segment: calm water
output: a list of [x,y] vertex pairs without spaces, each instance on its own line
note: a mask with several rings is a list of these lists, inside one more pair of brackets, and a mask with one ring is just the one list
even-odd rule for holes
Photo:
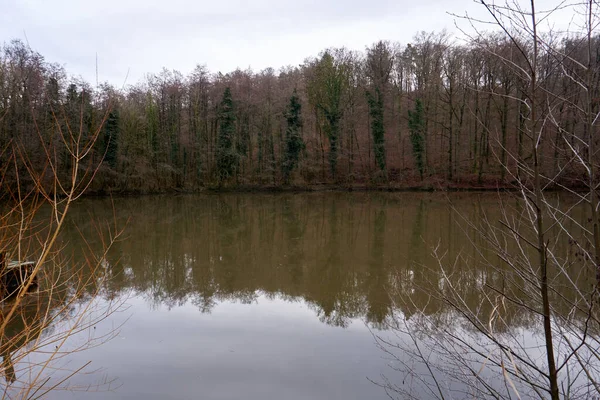
[[[375,345],[374,335],[388,335],[387,325],[399,314],[408,319],[419,309],[440,319],[452,319],[445,305],[422,294],[419,288],[439,281],[430,252],[438,243],[451,254],[476,255],[443,194],[311,193],[266,195],[262,194],[196,195],[82,200],[74,211],[61,243],[77,257],[82,246],[75,227],[84,232],[92,248],[101,245],[90,221],[113,220],[113,211],[118,225],[127,225],[125,238],[116,243],[106,258],[106,271],[111,277],[103,294],[106,299],[124,299],[128,308],[97,324],[97,332],[107,332],[123,323],[116,338],[101,346],[69,357],[68,362],[73,368],[91,360],[90,373],[73,377],[71,385],[81,387],[111,381],[98,393],[56,392],[49,398],[178,399],[257,399],[274,398],[297,399],[386,399],[386,393],[371,381],[380,381],[382,376],[401,382],[402,377],[392,369],[394,362]],[[473,219],[483,212],[494,217],[498,198],[495,194],[453,194],[450,199],[463,214]],[[482,281],[495,279],[483,270],[471,272],[480,277],[463,283],[466,301],[480,303]],[[506,317],[508,327],[527,328],[532,324],[529,316],[508,311]]]

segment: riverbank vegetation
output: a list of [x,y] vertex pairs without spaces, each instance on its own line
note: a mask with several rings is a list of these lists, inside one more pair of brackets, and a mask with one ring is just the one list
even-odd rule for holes
[[[71,165],[52,114],[59,113],[64,125],[77,127],[85,138],[106,115],[106,123],[91,150],[88,168],[100,167],[88,193],[123,192],[142,193],[240,187],[282,187],[290,185],[300,188],[328,185],[339,187],[450,188],[508,187],[515,183],[519,163],[531,163],[533,156],[527,135],[529,80],[513,66],[524,68],[533,50],[531,44],[512,40],[506,32],[489,32],[465,42],[452,38],[449,34],[420,32],[408,44],[380,41],[361,52],[344,48],[329,48],[300,65],[259,71],[237,70],[227,73],[214,73],[201,63],[189,74],[167,69],[147,75],[143,81],[117,89],[107,83],[95,85],[70,76],[64,68],[50,62],[18,39],[5,43],[0,52],[0,149],[16,140],[35,165],[45,156],[36,137],[38,130],[53,149],[57,175],[66,176]],[[585,170],[572,161],[572,153],[590,134],[581,109],[587,90],[569,77],[587,62],[587,36],[539,31],[539,37],[548,45],[538,47],[538,79],[544,90],[537,91],[535,101],[552,104],[554,121],[544,125],[538,152],[541,180],[571,187],[585,186]],[[589,86],[591,108],[599,108],[600,80],[595,72]],[[594,32],[590,38],[593,55],[597,53],[600,39]],[[589,67],[597,71],[600,60],[594,56]],[[11,154],[4,152],[1,161],[6,164]]]

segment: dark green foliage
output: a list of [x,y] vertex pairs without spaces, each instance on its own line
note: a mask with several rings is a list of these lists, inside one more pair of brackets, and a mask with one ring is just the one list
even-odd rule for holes
[[118,151],[119,117],[118,110],[114,109],[109,112],[104,128],[104,160],[112,169],[116,168],[117,162]]
[[236,117],[234,112],[233,105],[232,95],[229,87],[227,87],[224,92],[220,106],[218,119],[219,127],[217,142],[217,169],[219,186],[225,180],[229,178],[235,174],[237,167],[239,156],[234,147]]
[[160,129],[159,124],[159,120],[158,109],[151,93],[148,93],[146,100],[146,135],[148,143],[147,148],[151,156],[152,164],[156,167],[158,159],[159,146],[158,139]]
[[92,133],[94,110],[91,100],[91,95],[92,89],[88,87],[88,85],[84,83],[80,88],[75,84],[71,84],[68,86],[65,106],[66,110],[68,128],[65,126],[65,132],[71,132],[75,134],[81,133],[84,139],[88,138]]
[[246,113],[239,119],[239,129],[240,131],[238,137],[238,141],[237,146],[238,152],[241,156],[245,157],[249,155],[250,145],[250,115]]
[[366,93],[369,106],[369,111],[371,119],[371,128],[373,140],[374,151],[376,163],[380,170],[385,172],[386,168],[385,138],[384,119],[384,111],[383,96],[379,88],[375,87],[375,97],[368,90]]
[[72,166],[72,157],[69,149],[75,145],[73,138],[81,135],[81,139],[85,141],[89,138],[92,133],[93,118],[94,110],[91,100],[91,90],[84,86],[78,87],[75,83],[71,83],[66,90],[66,101],[64,105],[64,119],[60,114],[60,110],[54,111],[58,113],[58,118],[61,124],[62,135],[67,146],[62,146],[62,160],[66,171],[70,170]]
[[286,114],[287,123],[286,136],[286,146],[285,159],[283,163],[284,182],[288,185],[291,172],[297,167],[300,153],[305,147],[301,134],[302,123],[301,108],[301,103],[296,90],[294,90],[289,103]]
[[330,143],[330,147],[328,157],[329,162],[332,175],[335,179],[336,176],[337,162],[338,147],[339,133],[339,118],[327,118],[328,124],[325,130],[329,138]]
[[54,119],[51,114],[58,111],[58,108],[60,100],[60,88],[58,80],[54,77],[50,77],[46,86],[47,99],[49,108],[48,107],[49,116],[52,117],[52,124],[54,124]]
[[417,99],[415,103],[415,107],[414,111],[408,110],[408,122],[410,133],[410,139],[417,169],[419,172],[421,179],[423,179],[424,167],[423,158],[424,148],[424,144],[425,122],[423,105],[421,100]]
[[308,84],[308,92],[310,101],[315,107],[321,117],[325,119],[324,129],[329,139],[330,146],[328,155],[331,172],[335,179],[337,166],[339,134],[340,122],[344,113],[344,106],[343,101],[349,88],[349,68],[340,60],[336,60],[330,52],[326,51],[316,65],[314,75]]
[[71,83],[68,87],[66,91],[66,104],[65,108],[69,118],[69,124],[75,126],[78,120],[80,113],[80,105],[78,99],[78,93],[77,84]]

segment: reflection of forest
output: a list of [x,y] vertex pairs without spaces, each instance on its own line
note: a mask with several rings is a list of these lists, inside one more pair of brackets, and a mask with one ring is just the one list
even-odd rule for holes
[[[433,194],[343,193],[282,194],[160,196],[114,199],[118,222],[124,223],[129,218],[126,239],[116,244],[109,256],[110,290],[115,293],[132,288],[159,303],[171,306],[191,300],[203,311],[210,311],[216,302],[226,300],[250,302],[261,293],[294,301],[303,299],[313,307],[322,322],[345,327],[351,318],[361,317],[378,326],[398,308],[409,317],[419,310],[442,320],[450,316],[446,303],[426,294],[428,288],[442,288],[441,276],[430,254],[430,248],[439,243],[448,251],[447,260],[458,254],[471,258],[471,262],[455,264],[451,278],[469,304],[482,307],[481,312],[486,312],[487,302],[481,301],[487,285],[501,287],[505,284],[501,272],[481,265],[474,249],[465,238],[445,197]],[[455,205],[466,217],[473,218],[485,211],[489,220],[497,219],[497,195],[464,194],[452,196]],[[90,218],[103,220],[112,218],[112,204],[110,200],[88,199],[72,212],[74,221],[84,232]],[[529,326],[533,317],[521,312],[512,312],[508,304],[504,318],[509,326]],[[71,244],[76,250],[78,241],[72,238]]]

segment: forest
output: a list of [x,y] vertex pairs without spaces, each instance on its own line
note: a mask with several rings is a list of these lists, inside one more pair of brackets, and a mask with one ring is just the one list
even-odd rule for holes
[[[27,160],[16,169],[5,168],[4,183],[27,182],[20,170],[46,168],[43,160],[51,153],[54,167],[42,173],[52,182],[52,176],[70,173],[70,141],[97,135],[97,140],[91,141],[87,170],[96,173],[88,193],[144,193],[232,188],[311,188],[320,186],[448,189],[509,187],[517,180],[521,167],[531,162],[531,140],[539,140],[540,170],[546,182],[565,187],[585,186],[584,172],[573,156],[591,136],[584,115],[597,115],[600,102],[600,36],[592,36],[593,47],[591,101],[586,103],[587,89],[571,77],[581,74],[587,64],[587,38],[550,33],[540,36],[537,99],[529,99],[529,78],[514,67],[526,63],[530,49],[526,43],[517,45],[507,34],[485,33],[468,42],[459,42],[447,33],[419,33],[407,45],[382,40],[361,51],[331,47],[295,66],[257,71],[239,69],[226,74],[211,72],[201,63],[188,75],[169,69],[148,75],[140,82],[119,88],[108,83],[92,84],[69,74],[64,67],[48,61],[21,40],[13,40],[0,47],[0,161],[4,167],[17,158]],[[532,138],[524,128],[530,116],[527,105],[534,100],[552,110],[539,138]]]

